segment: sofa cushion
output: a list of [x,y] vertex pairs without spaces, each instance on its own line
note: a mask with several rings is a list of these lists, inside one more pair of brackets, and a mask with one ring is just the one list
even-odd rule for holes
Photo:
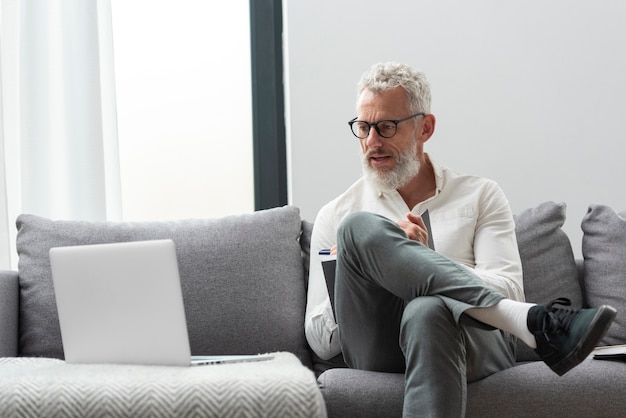
[[[558,376],[542,362],[524,363],[493,374],[483,379],[469,383],[467,387],[467,409],[464,416],[481,418],[488,417],[544,417],[555,416],[578,417],[623,417],[626,406],[626,399],[623,395],[626,388],[626,381],[623,377],[626,372],[626,365],[622,362],[600,361],[589,358],[562,377]],[[388,417],[401,417],[405,382],[403,374],[384,373],[349,369],[333,369],[327,371],[318,378],[327,408],[328,416],[369,418]]]
[[390,373],[341,368],[334,368],[324,372],[318,379],[329,417],[352,417],[367,418],[390,417],[402,417],[405,377],[403,373]]
[[[517,238],[523,270],[524,289],[527,302],[543,304],[559,297],[568,297],[574,307],[581,307],[583,303],[582,291],[578,278],[578,272],[570,241],[568,237],[562,228],[566,218],[566,207],[565,203],[545,202],[536,207],[528,209],[515,216]],[[517,349],[517,359],[521,361],[526,360],[537,360],[538,356],[527,346],[519,341]]]
[[466,417],[507,417],[545,417],[558,416],[571,418],[578,417],[623,417],[626,409],[626,380],[624,376],[626,372],[626,366],[623,362],[603,361],[588,358],[564,376],[558,376],[542,362],[536,362],[521,364],[497,373],[468,385]]
[[546,303],[559,297],[566,297],[570,299],[574,307],[581,307],[583,302],[582,291],[578,278],[578,272],[570,241],[566,233],[562,230],[566,217],[566,207],[565,203],[545,202],[536,207],[528,209],[515,216],[517,238],[523,270],[524,288],[527,302]]
[[585,278],[584,282],[586,299],[589,306],[599,306],[607,303],[617,309],[617,317],[601,343],[610,344],[626,344],[626,212],[615,213],[617,212],[606,205],[591,205],[582,222],[583,237],[582,248],[584,263]]
[[292,353],[274,353],[274,360],[251,363],[240,363],[201,367],[150,367],[135,365],[67,364],[58,359],[22,358],[0,359],[0,417],[89,417],[141,418],[192,417],[244,417],[269,418],[284,417],[317,418],[326,416],[326,408],[312,371],[302,366]]
[[299,240],[301,225],[299,209],[288,206],[248,214],[225,217],[220,219],[196,219],[156,222],[111,222],[55,221],[31,215],[21,215],[18,219],[17,247],[19,256],[20,294],[20,355],[63,358],[62,345],[51,277],[48,252],[51,247],[62,246],[170,238],[176,245],[192,355],[253,353],[277,351],[289,351],[297,355],[305,365],[310,365],[310,356],[303,329],[303,318],[306,298]]

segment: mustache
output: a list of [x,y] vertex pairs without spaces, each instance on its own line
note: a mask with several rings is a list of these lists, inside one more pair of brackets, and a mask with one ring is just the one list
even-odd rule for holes
[[366,160],[367,159],[371,158],[377,155],[378,156],[384,156],[391,157],[397,160],[398,156],[397,153],[391,152],[384,152],[384,151],[380,149],[375,149],[377,150],[370,150],[366,152],[363,156]]

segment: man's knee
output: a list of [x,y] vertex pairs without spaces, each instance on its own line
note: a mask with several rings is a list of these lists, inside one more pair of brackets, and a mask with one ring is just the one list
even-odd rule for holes
[[402,345],[419,343],[421,345],[435,345],[440,344],[445,340],[458,340],[460,333],[459,328],[455,321],[452,313],[441,298],[434,296],[422,296],[414,299],[405,307],[401,322],[401,339]]
[[413,299],[405,308],[401,324],[402,327],[409,326],[429,328],[430,327],[437,327],[434,325],[443,321],[448,322],[453,321],[452,313],[441,298],[434,296],[424,296]]
[[342,246],[358,244],[361,248],[368,246],[370,242],[380,236],[381,229],[389,220],[379,215],[369,212],[361,211],[352,213],[345,218],[340,225],[337,233],[338,247],[342,249]]

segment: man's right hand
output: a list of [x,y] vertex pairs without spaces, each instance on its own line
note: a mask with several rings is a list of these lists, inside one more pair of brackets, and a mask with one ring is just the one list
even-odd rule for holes
[[401,220],[397,222],[400,227],[406,234],[408,238],[419,242],[428,247],[428,231],[422,217],[409,212],[406,220]]

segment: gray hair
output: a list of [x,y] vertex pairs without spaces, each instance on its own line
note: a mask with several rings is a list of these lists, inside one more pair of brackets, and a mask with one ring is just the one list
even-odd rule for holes
[[366,89],[376,93],[381,93],[385,91],[399,86],[403,87],[407,94],[407,99],[410,112],[415,113],[421,112],[430,113],[431,95],[430,86],[423,72],[416,71],[406,65],[395,62],[374,64],[369,71],[363,74],[358,84],[358,97]]

